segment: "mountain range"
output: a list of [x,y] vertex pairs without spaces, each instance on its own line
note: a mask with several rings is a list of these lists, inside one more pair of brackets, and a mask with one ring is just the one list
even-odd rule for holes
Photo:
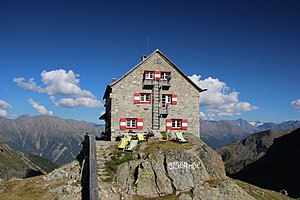
[[100,134],[103,130],[103,126],[98,126],[93,123],[59,118],[54,116],[42,115],[35,116],[23,115],[13,120],[5,118],[0,118],[0,139],[1,139],[14,148],[20,151],[42,156],[50,160],[56,164],[61,165],[73,161],[81,149],[81,144],[85,133],[89,133]]
[[58,166],[56,165],[50,161],[42,157],[36,155],[30,154],[26,154],[16,150],[0,140],[0,179],[8,180],[12,178],[26,178],[38,175],[45,174],[51,171],[55,168]]
[[224,120],[216,121],[204,120],[200,120],[200,124],[201,130],[200,136],[203,141],[207,143],[210,147],[215,148],[226,146],[231,144],[237,141],[239,141],[245,138],[249,135],[253,133],[260,132],[268,130],[280,130],[291,131],[296,129],[300,127],[300,121],[298,120],[291,121],[287,121],[280,123],[271,123],[273,122],[263,123],[258,121],[252,122],[242,119],[235,120]]

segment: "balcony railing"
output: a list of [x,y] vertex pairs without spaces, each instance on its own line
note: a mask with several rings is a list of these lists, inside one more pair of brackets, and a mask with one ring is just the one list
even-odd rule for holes
[[165,106],[167,107],[161,107],[160,110],[160,114],[163,115],[168,115],[170,111],[170,106]]
[[161,88],[162,87],[165,89],[167,89],[171,87],[171,86],[170,82],[166,80],[167,81],[162,80],[164,81],[160,81]]
[[152,79],[143,79],[143,87],[144,89],[151,88],[154,86],[154,80]]

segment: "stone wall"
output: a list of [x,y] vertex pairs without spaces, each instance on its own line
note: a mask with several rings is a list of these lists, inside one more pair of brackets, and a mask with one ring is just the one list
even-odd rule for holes
[[[112,98],[111,111],[112,118],[111,121],[111,126],[112,136],[121,131],[119,122],[120,118],[144,118],[143,124],[144,129],[141,131],[147,131],[152,129],[152,104],[134,104],[134,93],[152,93],[152,89],[143,89],[143,78],[144,70],[155,71],[171,71],[171,81],[170,79],[171,87],[167,90],[161,90],[161,94],[177,94],[177,105],[170,105],[171,107],[169,115],[165,118],[160,118],[160,130],[166,130],[166,119],[177,118],[188,120],[188,127],[187,132],[191,132],[198,136],[200,131],[199,122],[200,117],[199,110],[199,91],[189,82],[166,60],[158,53],[155,53],[138,67],[133,70],[126,75],[119,81],[112,85],[112,92],[109,96]],[[159,58],[162,63],[156,64],[153,60]]]

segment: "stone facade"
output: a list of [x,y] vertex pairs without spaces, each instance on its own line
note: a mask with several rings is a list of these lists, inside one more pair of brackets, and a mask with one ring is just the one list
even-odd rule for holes
[[[143,127],[138,127],[138,131],[143,132],[150,131],[157,132],[170,129],[170,120],[180,119],[181,124],[176,126],[175,130],[181,130],[185,132],[189,132],[199,136],[200,132],[199,119],[200,119],[199,106],[199,95],[202,90],[199,88],[185,75],[166,57],[158,50],[155,51],[122,77],[108,86],[104,96],[106,103],[106,132],[113,138],[115,134],[128,130],[127,128],[121,127],[120,122],[121,119],[141,119],[143,123],[139,123]],[[169,87],[160,87],[159,92],[159,97],[160,105],[158,109],[161,111],[161,105],[162,95],[176,95],[178,101],[174,104],[168,104],[168,114],[159,115],[159,126],[154,128],[153,124],[155,95],[154,87],[143,87],[145,73],[146,71],[157,72],[167,72],[171,74],[170,78],[168,81]],[[135,103],[134,100],[137,93],[150,95],[150,102],[146,103]],[[183,124],[181,120],[187,121],[187,127],[182,128]],[[153,82],[158,81],[160,85],[167,83],[162,83],[161,80],[156,80],[153,77]],[[169,123],[167,128],[167,119]]]

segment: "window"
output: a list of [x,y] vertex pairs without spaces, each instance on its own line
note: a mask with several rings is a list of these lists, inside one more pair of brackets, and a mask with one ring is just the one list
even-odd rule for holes
[[151,93],[134,93],[134,104],[151,104]]
[[143,128],[143,118],[120,118],[120,130],[129,130],[133,129],[142,130]]
[[153,79],[154,77],[154,72],[152,71],[146,71],[144,75],[145,77],[145,79]]
[[140,98],[140,102],[150,102],[150,94],[141,94]]
[[171,76],[171,73],[169,72],[161,72],[161,76],[160,79],[163,80],[169,80]]
[[172,120],[172,128],[181,128],[181,120]]
[[172,101],[171,100],[171,95],[165,94],[163,94],[162,97],[162,108],[166,108],[169,103],[170,105]]
[[136,128],[137,120],[135,119],[126,119],[126,128]]
[[188,123],[187,119],[166,119],[166,129],[169,130],[187,130]]

